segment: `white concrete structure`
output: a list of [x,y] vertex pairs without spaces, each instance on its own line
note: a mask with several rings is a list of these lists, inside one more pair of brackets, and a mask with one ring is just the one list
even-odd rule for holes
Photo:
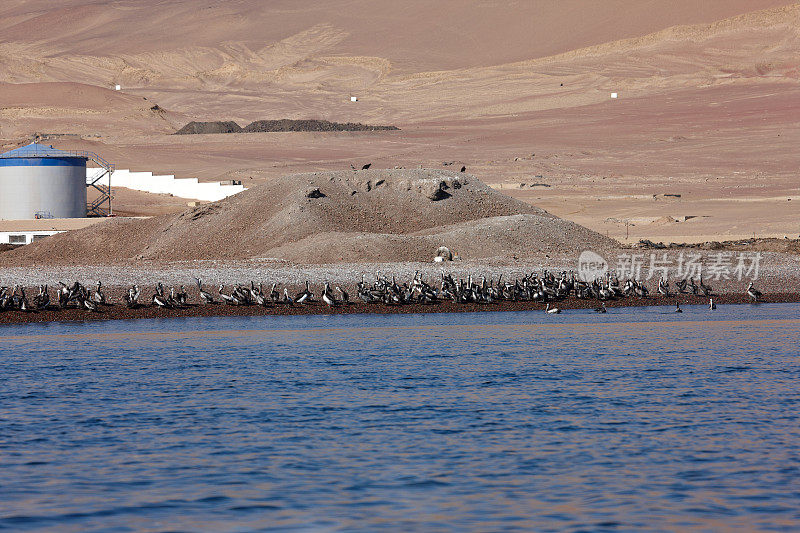
[[100,222],[104,218],[68,218],[66,219],[40,219],[18,220],[0,220],[0,244],[24,245],[49,236],[71,230],[81,229]]
[[612,92],[611,94],[611,98],[613,99],[617,99],[618,97],[618,93],[616,92]]
[[121,89],[121,85],[117,84],[116,86],[115,84],[115,89],[116,91],[120,91]]
[[[114,170],[110,178],[110,186],[115,187],[123,187],[139,191],[161,194],[170,194],[175,197],[213,202],[220,200],[246,190],[242,185],[225,184],[221,182],[206,182],[202,183],[196,178],[189,178],[177,179],[172,175],[155,175],[151,172],[135,172],[125,169]],[[97,174],[98,168],[86,168],[87,179]],[[104,185],[109,186],[109,179],[107,175],[100,182]]]
[[356,102],[358,101],[358,97],[354,96],[351,96],[350,99],[351,102]]

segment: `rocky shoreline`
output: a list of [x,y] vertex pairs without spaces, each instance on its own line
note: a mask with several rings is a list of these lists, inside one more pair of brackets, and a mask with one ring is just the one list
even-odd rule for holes
[[[490,303],[457,303],[450,301],[440,301],[429,304],[408,304],[396,305],[357,303],[342,304],[331,307],[321,302],[288,305],[276,304],[265,307],[255,305],[243,306],[226,305],[221,303],[207,304],[191,304],[184,308],[168,309],[149,304],[131,310],[121,303],[102,306],[94,312],[78,308],[61,309],[54,307],[44,310],[27,312],[16,310],[0,312],[0,325],[71,321],[88,321],[239,316],[243,317],[360,314],[404,314],[427,313],[488,312],[544,311],[545,303],[529,301],[501,301]],[[665,306],[674,307],[677,301],[682,305],[708,305],[708,297],[689,294],[681,294],[668,297],[654,296],[646,298],[633,297],[605,302],[607,309],[626,307]],[[594,309],[602,304],[596,300],[570,297],[555,303],[564,313],[577,309]],[[762,303],[781,303],[800,302],[800,293],[765,293]],[[720,294],[712,296],[716,304],[751,304],[745,294]]]

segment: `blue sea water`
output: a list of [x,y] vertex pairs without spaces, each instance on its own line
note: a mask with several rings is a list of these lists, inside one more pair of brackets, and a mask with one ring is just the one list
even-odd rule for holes
[[0,529],[27,531],[573,531],[800,530],[800,304],[685,308],[680,316],[668,308],[611,309],[606,316],[578,310],[551,317],[539,312],[412,315],[209,318],[0,326]]

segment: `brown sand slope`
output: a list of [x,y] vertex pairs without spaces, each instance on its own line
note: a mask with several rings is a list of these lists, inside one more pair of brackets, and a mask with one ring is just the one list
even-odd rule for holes
[[605,249],[615,245],[611,240],[572,223],[566,222],[530,205],[499,194],[474,177],[450,171],[401,169],[302,174],[287,176],[219,202],[198,207],[177,215],[169,215],[143,220],[107,220],[86,230],[62,234],[4,254],[0,260],[5,264],[82,262],[103,263],[129,259],[177,260],[206,259],[244,259],[256,257],[276,257],[304,263],[375,261],[431,260],[438,246],[445,244],[470,259],[506,256],[537,256],[557,248],[563,251],[579,251],[586,248]]
[[599,3],[583,0],[535,0],[513,1],[481,0],[407,0],[400,2],[385,0],[301,0],[204,2],[197,0],[145,0],[110,2],[91,0],[5,0],[0,7],[0,29],[5,43],[26,43],[18,51],[49,50],[27,69],[42,74],[38,67],[80,68],[77,57],[85,58],[85,63],[112,68],[129,77],[158,75],[164,63],[171,63],[177,74],[194,74],[193,69],[209,78],[227,73],[233,77],[242,72],[240,67],[261,62],[274,68],[294,65],[322,52],[331,56],[387,58],[395,68],[405,72],[485,66],[547,56],[617,39],[641,36],[673,25],[703,23],[788,3],[780,0],[672,0],[607,0]]
[[74,133],[84,135],[97,135],[119,131],[119,126],[142,133],[170,133],[176,125],[186,121],[183,116],[165,110],[146,97],[127,94],[110,89],[81,83],[67,82],[33,83],[11,84],[0,81],[0,133],[8,137],[28,135],[34,132],[57,133]]

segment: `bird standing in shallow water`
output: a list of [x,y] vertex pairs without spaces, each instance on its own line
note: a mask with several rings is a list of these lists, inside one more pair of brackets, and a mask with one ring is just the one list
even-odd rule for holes
[[683,312],[679,305],[679,302],[676,301],[676,307],[674,312],[677,313],[681,313]]
[[559,314],[561,313],[561,309],[556,307],[551,308],[549,302],[546,306],[545,313],[550,314]]
[[713,300],[713,298],[710,298],[709,301],[709,308],[710,310],[714,310],[717,308],[716,304]]

